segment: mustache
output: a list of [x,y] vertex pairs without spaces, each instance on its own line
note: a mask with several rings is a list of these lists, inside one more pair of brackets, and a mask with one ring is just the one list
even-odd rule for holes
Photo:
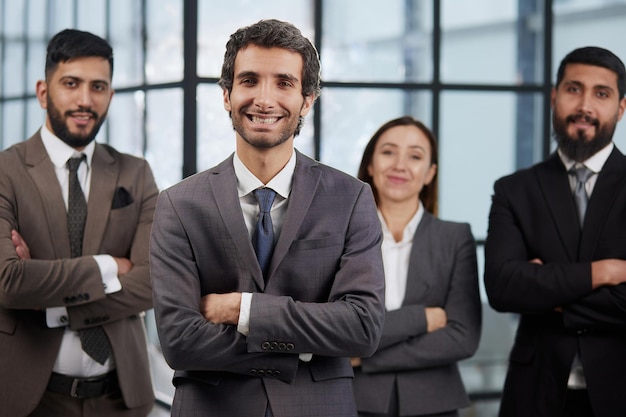
[[74,110],[69,110],[65,112],[65,116],[71,116],[75,113],[86,113],[90,114],[93,118],[98,119],[99,117],[98,113],[94,111],[90,108],[84,107],[79,107],[78,109]]
[[580,121],[591,124],[596,127],[599,126],[599,120],[588,115],[580,113],[577,114],[568,116],[565,120],[569,123],[573,123],[579,121]]

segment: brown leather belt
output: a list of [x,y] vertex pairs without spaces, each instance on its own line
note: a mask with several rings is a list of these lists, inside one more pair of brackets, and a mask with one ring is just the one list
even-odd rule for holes
[[51,392],[67,395],[76,398],[92,398],[115,392],[119,390],[119,384],[116,371],[112,371],[104,375],[95,377],[89,377],[85,378],[68,376],[56,373],[52,373],[46,389]]

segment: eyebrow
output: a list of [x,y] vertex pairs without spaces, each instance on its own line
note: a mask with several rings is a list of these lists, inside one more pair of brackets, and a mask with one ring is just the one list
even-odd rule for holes
[[[583,83],[579,81],[573,80],[565,80],[564,84],[570,85],[574,85],[580,87],[585,87]],[[612,92],[615,90],[611,87],[611,86],[599,84],[600,85],[593,85],[592,88],[598,90],[596,89],[608,90]]]
[[[83,82],[87,81],[85,79],[78,76],[71,75],[66,75],[62,76],[58,79],[61,81],[68,79],[75,80]],[[91,83],[101,83],[105,84],[109,87],[109,81],[105,80],[95,79],[87,82]]]
[[[397,144],[389,142],[381,142],[381,147],[386,146],[399,147]],[[426,150],[423,146],[417,145],[411,145],[410,144],[409,149],[416,149],[424,151]]]
[[[279,74],[274,74],[274,78],[279,79],[283,79],[288,80],[293,82],[297,82],[300,80],[299,79],[291,74],[287,73],[277,73]],[[240,79],[248,77],[259,77],[258,73],[254,71],[243,71],[239,73],[238,73],[236,77],[238,79]]]

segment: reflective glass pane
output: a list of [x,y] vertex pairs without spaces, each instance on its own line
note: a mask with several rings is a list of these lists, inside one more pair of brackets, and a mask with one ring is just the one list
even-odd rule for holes
[[374,2],[364,2],[360,0],[325,1],[323,8],[322,55],[322,78],[327,81],[430,81],[432,77],[432,8],[430,0],[398,0]]
[[3,80],[3,90],[2,94],[6,96],[19,96],[25,94],[25,80],[26,72],[24,67],[25,59],[25,51],[24,42],[21,40],[15,41],[7,40],[5,44],[4,55],[2,64]]
[[197,170],[201,171],[214,166],[223,160],[235,150],[235,133],[232,126],[231,120],[223,105],[222,89],[215,84],[206,84],[198,86],[197,92],[197,136],[198,140],[197,147]]
[[110,24],[111,24],[110,37],[111,44],[114,50],[115,62],[113,81],[113,87],[118,88],[142,84],[144,71],[143,64],[144,59],[143,52],[143,45],[141,25],[142,2],[137,1],[131,2],[124,0],[112,0],[110,4],[112,18]]
[[477,0],[469,2],[462,0],[441,0],[442,28],[441,79],[445,83],[529,84],[542,83],[543,49],[537,39],[543,35],[541,2],[530,2],[514,0]]
[[322,106],[321,161],[356,177],[364,148],[371,137],[380,126],[389,120],[408,114],[423,121],[427,125],[431,125],[431,94],[427,92],[420,92],[408,93],[398,89],[334,88],[324,88],[322,94]]
[[46,114],[45,110],[40,107],[39,101],[35,98],[26,100],[26,127],[25,138],[32,136],[35,132],[39,130],[44,123],[45,122]]
[[[217,2],[210,0],[198,0],[198,75],[209,77],[220,77],[226,42],[231,34],[239,28],[256,22],[261,19],[273,18],[290,22],[300,29],[305,36],[314,42],[313,11],[313,0],[267,0],[262,2],[250,0],[233,0],[226,2]],[[240,12],[245,9],[245,13]]]
[[50,37],[63,29],[75,27],[75,15],[74,0],[56,0],[52,2],[48,2],[49,8],[48,24],[50,25]]
[[[626,36],[626,0],[603,1],[597,0],[583,1],[579,0],[569,0],[556,3],[553,8],[554,12],[553,59],[552,64],[553,68],[552,83],[556,82],[556,73],[560,62],[566,54],[579,47],[591,45],[605,48],[610,50],[618,56],[622,61],[626,63],[626,44],[624,40]],[[617,127],[614,136],[614,140],[621,151],[626,151],[626,125],[624,117]]]
[[102,37],[106,37],[106,20],[107,12],[105,0],[89,0],[88,2],[84,1],[76,1],[77,13],[77,23],[76,28],[80,30],[88,31]]
[[182,123],[182,90],[177,89],[147,91],[146,95],[147,125],[147,147],[145,156],[151,165],[159,188],[163,189],[180,181],[182,177],[183,152]]
[[147,59],[145,71],[149,83],[155,83],[177,81],[181,80],[183,75],[183,67],[182,12],[182,0],[154,0],[146,2],[147,22]]
[[7,40],[11,40],[15,41],[22,36],[24,30],[23,26],[26,2],[20,1],[4,1],[3,19],[1,27],[1,30]]
[[144,152],[144,132],[143,125],[144,119],[145,95],[141,90],[129,93],[115,94],[109,109],[107,121],[109,138],[108,143],[121,152],[128,153],[137,156],[143,156]]
[[24,101],[7,101],[9,102],[4,102],[2,110],[2,134],[1,141],[2,149],[6,149],[11,145],[22,141],[26,139],[26,135],[24,132]]
[[541,96],[510,93],[454,92],[444,92],[441,99],[441,127],[439,137],[440,160],[439,179],[440,214],[442,218],[470,223],[475,237],[483,240],[486,236],[488,215],[490,207],[494,181],[500,177],[514,172],[518,167],[517,153],[522,152],[530,152],[536,163],[541,157],[542,122],[539,110],[529,111],[528,98],[535,101],[536,108],[540,108]]
[[26,92],[28,94],[35,94],[37,81],[45,79],[45,65],[47,41],[40,38],[29,41],[28,54]]

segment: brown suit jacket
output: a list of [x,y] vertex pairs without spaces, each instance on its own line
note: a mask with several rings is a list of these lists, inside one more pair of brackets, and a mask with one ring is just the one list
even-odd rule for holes
[[[110,339],[125,402],[128,407],[142,406],[154,400],[150,377],[143,321],[139,313],[151,308],[151,289],[149,277],[148,254],[149,235],[158,191],[147,161],[119,153],[107,145],[96,144],[92,162],[92,176],[82,257],[70,259],[70,246],[66,222],[66,209],[54,169],[38,132],[27,141],[15,145],[0,153],[0,370],[0,416],[25,416],[37,406],[44,392],[60,347],[64,329],[46,327],[45,308],[63,306],[68,308],[70,327],[75,330],[101,324]],[[104,254],[129,258],[134,266],[130,272],[120,277],[122,291],[105,296],[98,266],[91,255]],[[11,239],[11,229],[17,229],[30,247],[31,260],[19,260]]]

